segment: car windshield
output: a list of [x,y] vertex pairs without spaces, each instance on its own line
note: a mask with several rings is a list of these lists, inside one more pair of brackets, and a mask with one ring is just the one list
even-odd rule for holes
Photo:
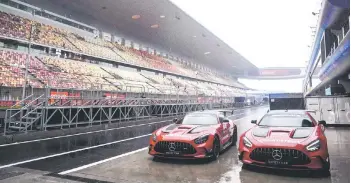
[[286,114],[280,115],[276,114],[278,115],[268,115],[264,116],[258,125],[261,126],[281,127],[313,127],[314,125],[312,121],[307,115],[303,115],[291,114],[292,115]]
[[189,115],[185,116],[182,122],[182,124],[193,125],[210,125],[217,124],[218,122],[217,117],[215,115],[207,114],[192,114],[194,115]]

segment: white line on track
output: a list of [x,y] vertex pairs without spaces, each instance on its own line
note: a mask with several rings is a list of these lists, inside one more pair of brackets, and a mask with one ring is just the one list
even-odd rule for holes
[[81,170],[94,166],[107,162],[113,160],[120,158],[137,153],[138,152],[140,152],[145,150],[149,147],[146,147],[139,149],[126,153],[116,156],[106,159],[89,164],[79,167],[69,170],[58,173],[58,174],[63,175],[67,174]]
[[[106,159],[92,163],[75,168],[58,173],[58,174],[63,175],[71,173],[88,168],[94,166],[107,162],[113,160],[130,155],[134,154],[141,151],[145,150],[149,147],[145,147],[134,151],[129,152],[116,156]],[[249,117],[253,116],[255,115],[250,115],[237,119],[236,119],[232,121],[236,121]]]
[[[84,132],[75,134],[59,136],[47,138],[31,140],[21,142],[17,142],[6,144],[4,144],[0,145],[0,147],[4,147],[9,146],[23,144],[35,142],[45,141],[55,139],[71,137],[76,136],[82,135],[95,133],[109,131],[122,129],[136,127],[140,126],[144,126],[152,124],[162,123],[167,122],[172,120],[164,120],[162,121],[154,122],[142,124],[137,125],[133,125],[122,127],[113,128],[101,130],[92,131],[88,132]],[[240,113],[228,117],[233,117],[233,116],[245,114],[246,113]],[[233,111],[240,111],[248,109],[246,108],[242,109],[238,109]]]
[[152,124],[162,123],[170,121],[173,121],[171,120],[163,120],[165,121],[161,121],[148,123],[136,125],[132,125],[123,127],[112,128],[108,129],[94,131],[88,132],[79,133],[70,135],[60,136],[53,137],[40,139],[32,140],[28,141],[18,142],[13,143],[5,144],[0,145],[0,147],[4,147],[14,145],[16,145],[28,143],[37,142],[49,140],[63,138],[69,137],[82,135],[95,133],[108,131],[115,130],[123,129],[128,128],[136,127],[140,126],[144,126]]
[[22,164],[28,163],[45,159],[51,158],[68,154],[82,151],[96,148],[105,146],[122,142],[127,141],[144,137],[150,136],[152,134],[146,134],[148,135],[143,135],[131,138],[120,140],[103,144],[98,145],[84,148],[79,149],[56,154],[45,156],[33,159],[23,161],[14,163],[1,166],[0,165],[0,169],[6,168]]
[[[131,140],[148,136],[152,135],[150,134],[146,134],[148,135],[143,135],[131,138],[124,139],[107,143],[89,147],[79,149],[50,155],[32,159],[27,160],[9,164],[1,166],[0,165],[0,169],[6,168],[23,164],[32,162],[46,159],[60,156],[82,151],[96,148],[105,146],[122,142]],[[126,156],[131,154],[133,153],[129,152],[124,154],[114,157],[116,158],[113,159],[117,159],[117,158]],[[253,115],[249,115],[247,116],[233,120],[233,121],[237,121],[248,117],[255,116]],[[149,124],[136,125],[132,125],[135,126],[141,126],[151,124],[153,123],[147,123]],[[133,126],[127,126],[129,127],[122,127],[118,129],[124,128],[128,128],[131,127]],[[111,160],[106,159],[106,161],[102,160],[105,162],[109,161]],[[26,141],[24,142],[28,143],[31,141]],[[160,122],[153,122],[156,123],[162,123]],[[103,131],[108,131],[106,130],[100,130]],[[112,129],[107,129],[110,130],[114,130]],[[94,166],[94,163],[93,165],[90,166]],[[142,150],[140,149],[139,149],[140,151]],[[165,120],[168,121],[170,120]],[[70,135],[73,136],[75,135]],[[16,143],[19,144],[21,143]],[[69,171],[71,170],[66,170]]]

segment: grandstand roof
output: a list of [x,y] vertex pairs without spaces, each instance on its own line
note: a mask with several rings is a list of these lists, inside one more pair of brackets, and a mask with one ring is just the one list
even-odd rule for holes
[[[140,41],[161,47],[166,50],[179,55],[187,57],[200,62],[199,64],[203,64],[227,72],[231,72],[247,70],[256,70],[256,67],[224,42],[168,0],[149,0],[145,1],[129,0],[107,0],[103,1],[91,0],[48,0],[44,1],[40,0],[22,0],[27,3],[61,15],[69,15],[73,19],[98,28],[107,32],[112,33],[115,31],[123,35],[129,35]],[[158,23],[158,28],[152,28],[150,27]],[[140,15],[140,18],[137,16],[132,17],[134,15]],[[204,54],[209,51],[211,54]],[[160,18],[162,14],[165,18]]]

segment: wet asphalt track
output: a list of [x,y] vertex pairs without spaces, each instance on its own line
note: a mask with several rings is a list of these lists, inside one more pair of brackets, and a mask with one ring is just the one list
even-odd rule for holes
[[[270,171],[263,169],[242,169],[241,164],[238,159],[236,146],[223,152],[218,161],[208,163],[204,161],[174,160],[153,161],[145,149],[125,156],[126,153],[141,149],[148,145],[148,135],[155,129],[170,123],[170,121],[155,120],[153,124],[131,124],[136,126],[64,138],[0,147],[0,182],[124,182],[129,183],[150,182],[154,183],[181,182],[225,182],[248,183],[264,182],[271,183],[277,182],[282,183],[286,182],[307,183],[313,182],[324,183],[349,183],[350,170],[349,163],[350,138],[349,128],[328,128],[326,132],[328,141],[331,163],[331,176],[325,177],[307,172]],[[232,118],[238,126],[238,133],[240,134],[252,126],[249,120],[259,118],[268,110],[264,107],[251,109],[249,108],[236,111]],[[92,166],[90,164],[111,158],[111,160]]]

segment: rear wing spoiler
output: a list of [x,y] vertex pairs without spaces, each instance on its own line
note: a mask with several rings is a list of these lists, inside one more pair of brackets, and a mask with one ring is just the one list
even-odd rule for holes
[[[309,113],[314,113],[315,115],[317,111],[315,110],[304,110]],[[268,111],[272,111],[268,109],[267,112],[268,113],[270,112]],[[287,111],[288,111],[288,110],[287,109]]]
[[317,111],[315,110],[304,110],[309,113],[314,113],[315,115]]
[[225,117],[229,116],[234,114],[234,110],[219,110],[217,111],[223,113]]

